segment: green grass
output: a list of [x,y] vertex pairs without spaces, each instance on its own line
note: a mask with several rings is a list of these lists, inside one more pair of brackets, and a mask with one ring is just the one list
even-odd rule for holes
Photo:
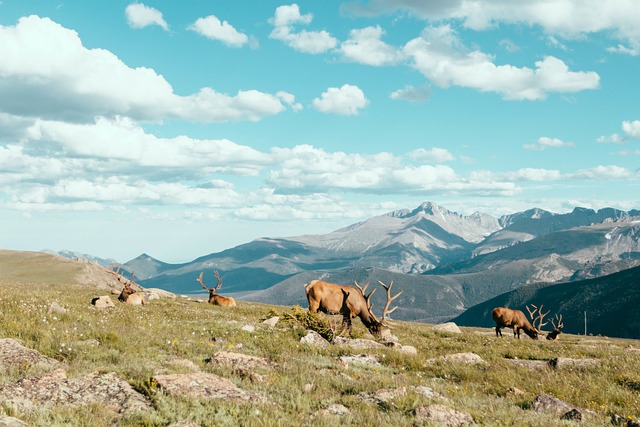
[[[126,416],[118,426],[165,426],[170,422],[188,420],[204,426],[378,425],[415,426],[414,409],[432,403],[443,403],[455,409],[470,413],[478,425],[499,426],[558,426],[567,424],[548,415],[535,413],[529,409],[536,395],[546,393],[597,413],[596,425],[607,425],[611,414],[640,418],[640,353],[628,351],[629,346],[640,348],[639,341],[562,335],[558,342],[506,338],[496,339],[489,329],[463,328],[463,334],[447,334],[430,330],[430,325],[398,322],[393,331],[403,344],[417,347],[418,356],[405,355],[388,348],[364,351],[333,347],[321,349],[304,346],[299,341],[307,326],[335,329],[339,321],[306,316],[306,310],[243,302],[231,309],[181,299],[152,301],[143,308],[116,303],[115,309],[100,312],[90,305],[91,298],[105,293],[85,286],[0,282],[0,338],[18,338],[26,346],[65,363],[70,377],[85,375],[95,371],[117,373],[150,400],[154,408],[152,412]],[[185,373],[184,366],[168,363],[175,358],[188,359],[203,370],[228,378],[245,390],[265,396],[272,404],[252,405],[228,401],[207,401],[164,395],[150,381],[155,372]],[[0,409],[35,426],[78,425],[103,426],[114,425],[113,414],[98,406],[76,409],[56,408],[49,412],[16,413],[0,404]],[[211,355],[222,350],[264,357],[278,364],[262,381],[254,384],[228,367],[205,363]],[[545,360],[553,357],[596,358],[602,362],[594,367],[555,370],[549,369],[535,370],[511,365],[508,359]],[[337,361],[342,354],[365,353],[380,355],[381,367],[344,366]],[[363,401],[359,394],[406,387],[408,392],[383,406]],[[473,351],[488,363],[484,366],[465,366],[437,360],[442,355]],[[0,385],[12,382],[39,372],[14,369],[0,373]],[[448,401],[432,401],[416,392],[413,386],[427,386],[446,397]],[[349,407],[350,413],[343,417],[318,414],[334,403]],[[69,311],[62,315],[47,315],[49,303],[56,301]],[[261,325],[261,321],[276,313],[284,317],[274,329]],[[354,320],[354,335],[363,337],[366,332],[359,320]],[[255,333],[240,330],[247,323],[256,326]],[[510,387],[518,387],[524,394],[507,393]],[[90,340],[98,340],[101,344],[93,347]]]

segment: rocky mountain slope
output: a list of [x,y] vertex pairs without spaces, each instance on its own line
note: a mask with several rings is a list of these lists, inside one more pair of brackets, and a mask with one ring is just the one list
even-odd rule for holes
[[[432,322],[445,321],[460,314],[473,305],[530,283],[568,281],[601,276],[640,264],[640,216],[638,211],[623,212],[615,209],[592,210],[577,208],[570,213],[560,215],[538,209],[533,209],[495,219],[479,213],[463,216],[431,203],[424,203],[415,209],[391,212],[325,235],[309,235],[285,238],[263,238],[180,265],[169,265],[144,255],[125,264],[141,279],[142,286],[165,289],[177,293],[202,293],[200,285],[195,281],[201,271],[211,278],[214,269],[220,270],[223,280],[222,294],[231,293],[242,299],[285,304],[306,304],[303,285],[314,278],[324,277],[342,284],[362,283],[394,280],[398,288],[406,290],[400,300],[402,307],[395,314],[399,319]],[[377,300],[377,308],[384,302]]]

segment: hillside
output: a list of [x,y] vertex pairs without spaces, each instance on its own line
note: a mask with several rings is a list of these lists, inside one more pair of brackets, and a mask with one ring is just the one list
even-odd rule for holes
[[612,419],[629,426],[640,419],[639,387],[640,341],[562,334],[560,341],[496,339],[490,329],[462,328],[462,333],[440,331],[431,325],[397,321],[386,346],[371,339],[359,321],[354,322],[354,341],[342,337],[331,344],[321,338],[310,342],[307,327],[336,327],[340,321],[306,315],[306,310],[241,301],[236,308],[228,309],[185,298],[152,300],[147,306],[129,306],[117,302],[114,308],[98,311],[89,301],[103,292],[91,286],[60,282],[47,283],[19,272],[21,282],[0,281],[0,425],[60,426],[67,425],[114,426],[166,425],[201,426],[271,425],[348,426],[377,425],[408,427],[418,425],[461,425],[567,426],[566,416],[584,417],[584,425],[608,425]]
[[501,295],[470,308],[452,321],[461,325],[489,327],[494,324],[490,315],[492,308],[500,306],[520,309],[526,312],[524,308],[527,304],[544,305],[545,309],[551,309],[551,314],[562,314],[565,326],[563,330],[569,333],[585,333],[585,311],[587,319],[587,334],[602,335],[629,338],[640,338],[640,267],[635,267],[602,277],[581,281],[551,285],[545,284],[531,284]]

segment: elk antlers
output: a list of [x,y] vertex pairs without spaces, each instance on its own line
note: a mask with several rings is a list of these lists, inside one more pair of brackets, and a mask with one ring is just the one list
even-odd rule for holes
[[110,270],[105,268],[106,271],[114,275],[118,281],[119,282],[123,284],[125,286],[130,286],[135,284],[135,274],[133,271],[131,274],[131,278],[130,280],[125,278],[121,275],[120,276],[119,272],[121,268],[121,264],[118,264],[117,268],[114,272],[115,263],[112,263],[111,269]]
[[[550,319],[551,322],[554,329],[560,330],[562,329],[564,325],[562,319],[562,315],[559,316],[559,318],[557,314],[555,315],[555,319]],[[557,324],[555,323],[556,321],[557,323]]]
[[395,295],[396,296],[391,297],[391,287],[394,285],[392,280],[389,285],[386,285],[381,281],[378,282],[385,288],[387,295],[387,299],[382,315],[380,322],[389,328],[389,320],[385,317],[390,314],[398,308],[398,305],[389,310],[389,307],[392,301],[396,299],[401,295],[403,291],[401,291]]
[[531,304],[533,310],[526,306],[526,308],[532,321],[532,325],[538,332],[542,332],[542,327],[549,323],[547,322],[542,323],[545,316],[550,313],[550,310],[545,313],[542,312],[543,305],[538,306]]
[[216,270],[215,269],[214,274],[217,280],[217,284],[215,288],[210,288],[205,285],[203,281],[203,272],[200,273],[200,275],[197,280],[205,290],[215,293],[221,288],[222,284],[222,280],[218,271]]

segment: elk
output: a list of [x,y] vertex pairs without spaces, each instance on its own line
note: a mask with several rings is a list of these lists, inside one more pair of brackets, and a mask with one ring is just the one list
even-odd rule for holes
[[556,313],[555,318],[556,319],[551,319],[551,322],[554,328],[554,330],[547,335],[546,339],[549,340],[557,340],[562,331],[562,329],[564,325],[562,321],[562,315],[558,316]]
[[520,331],[523,330],[531,339],[538,339],[539,329],[547,322],[541,323],[544,317],[547,313],[542,314],[542,306],[539,308],[532,304],[535,310],[531,310],[527,305],[527,309],[534,325],[538,322],[538,328],[534,327],[527,319],[525,315],[522,311],[501,307],[494,308],[492,312],[492,317],[496,324],[495,330],[496,332],[496,337],[502,337],[501,327],[513,327],[514,337],[520,338]]
[[381,319],[377,318],[372,311],[371,297],[377,289],[373,289],[368,295],[364,295],[369,283],[362,287],[355,281],[355,288],[350,286],[344,286],[319,280],[314,280],[305,285],[305,289],[310,312],[314,313],[321,312],[333,315],[339,314],[343,316],[343,325],[351,335],[352,325],[351,319],[359,317],[371,334],[378,338],[381,334],[383,326],[390,327],[390,322],[385,318],[397,308],[388,309],[392,301],[399,297],[402,291],[392,297],[391,293],[392,281],[388,286],[379,280],[379,282],[387,292],[387,301],[383,311]]
[[215,288],[210,288],[205,285],[203,281],[203,272],[201,272],[197,280],[205,290],[209,291],[209,298],[208,302],[211,304],[229,307],[236,307],[236,302],[234,298],[222,296],[217,294],[217,291],[221,288],[222,284],[222,280],[217,269],[214,273],[217,280],[217,284]]
[[138,293],[133,289],[131,285],[135,285],[134,273],[132,271],[131,281],[121,276],[119,273],[121,267],[119,264],[116,271],[113,271],[113,264],[112,269],[107,271],[114,275],[120,284],[121,283],[123,285],[123,289],[118,298],[118,300],[127,304],[134,305],[145,305],[146,303],[142,294]]

